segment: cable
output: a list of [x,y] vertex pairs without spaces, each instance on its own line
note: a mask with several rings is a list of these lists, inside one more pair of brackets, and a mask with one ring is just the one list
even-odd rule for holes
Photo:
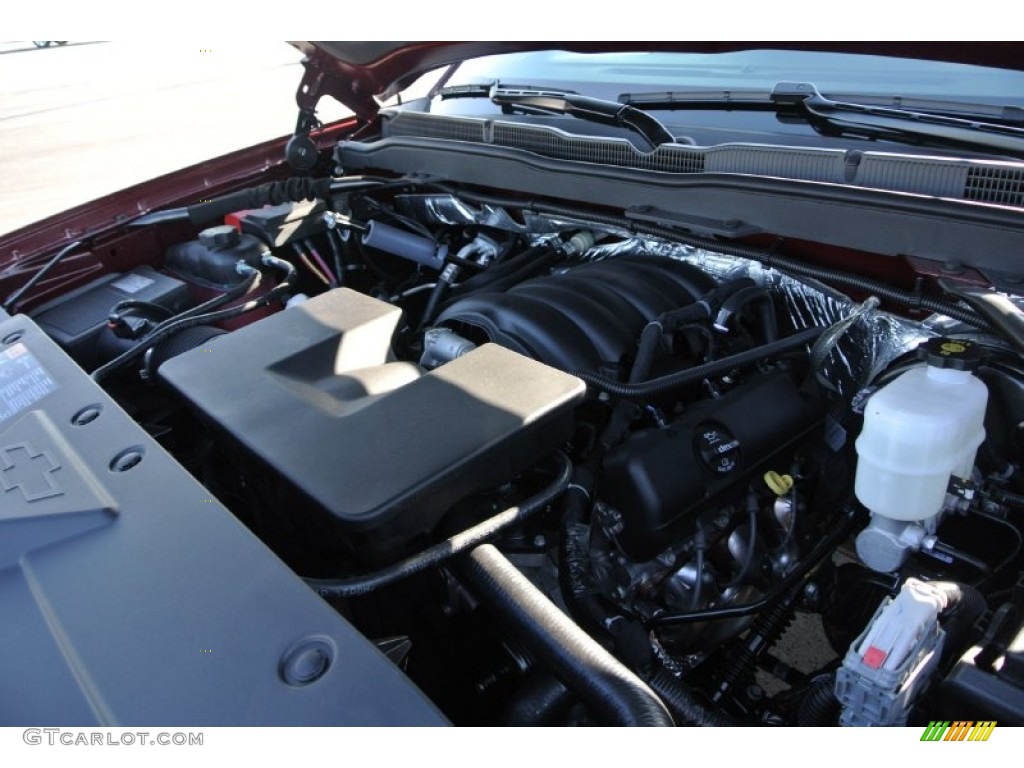
[[65,246],[18,289],[11,294],[1,306],[4,311],[10,313],[15,304],[30,290],[36,285],[77,247],[83,243],[76,240]]
[[[99,382],[144,354],[150,348],[173,333],[186,327],[186,322],[192,325],[208,323],[220,318],[222,314],[233,310],[221,310],[199,314],[190,311],[179,315],[158,325],[132,347],[93,371],[90,376],[94,381]],[[245,287],[244,295],[255,288],[259,280],[259,272],[254,270],[238,288]],[[244,307],[256,302],[248,302]],[[190,322],[198,319],[196,323]]]
[[748,515],[748,523],[750,530],[746,550],[740,570],[737,575],[722,585],[722,591],[739,586],[743,583],[749,574],[754,561],[757,544],[757,528],[759,507],[757,495],[753,490],[748,495],[746,503]]
[[785,595],[802,583],[821,562],[831,555],[833,551],[852,531],[856,517],[853,509],[850,509],[835,526],[833,526],[806,558],[802,560],[766,595],[755,602],[742,605],[731,605],[683,613],[663,614],[651,618],[648,623],[653,626],[684,624],[743,617],[755,614],[773,605],[779,597]]
[[366,594],[448,560],[458,554],[478,546],[508,527],[521,522],[547,506],[552,501],[562,494],[568,486],[572,471],[572,463],[563,453],[557,453],[559,465],[556,478],[537,494],[445,540],[390,566],[368,574],[336,579],[305,579],[306,583],[323,597],[352,597]]
[[693,538],[695,551],[695,569],[696,573],[690,606],[691,610],[699,609],[703,592],[703,579],[705,567],[705,554],[707,546],[707,542],[705,532],[703,527],[699,522]]
[[1017,558],[1024,546],[1024,536],[1016,525],[1007,520],[985,512],[979,511],[974,511],[976,515],[991,522],[995,523],[1009,529],[1012,533],[1016,543],[1010,554],[1003,559],[993,570],[993,574],[999,574]]
[[409,297],[435,288],[436,283],[425,283],[407,289],[389,297],[389,301],[393,303]]
[[[94,381],[99,382],[121,368],[143,355],[149,348],[178,331],[197,325],[214,323],[244,314],[271,303],[292,287],[296,274],[295,269],[291,264],[268,253],[263,253],[262,260],[264,265],[284,272],[285,276],[280,283],[262,296],[237,306],[203,314],[194,314],[194,310],[159,325],[143,339],[120,355],[92,372],[91,377]],[[245,294],[254,287],[259,279],[259,271],[253,269],[243,284],[246,288]],[[224,297],[218,297],[222,302]]]
[[302,249],[298,243],[293,243],[292,246],[295,253],[303,264],[316,278],[329,287],[331,286],[331,281],[310,258]]
[[345,268],[342,255],[342,250],[339,244],[339,238],[341,237],[336,228],[329,228],[326,233],[326,238],[330,248],[335,269],[335,274],[338,288],[344,284],[344,274]]
[[969,553],[944,542],[938,541],[933,546],[932,551],[943,557],[936,558],[945,561],[949,559],[960,562],[973,568],[981,574],[983,580],[992,576],[993,572],[990,566],[983,560]]
[[319,266],[325,275],[329,278],[328,283],[331,287],[335,287],[338,283],[337,279],[330,268],[320,254],[311,240],[307,240],[305,245],[312,258]]

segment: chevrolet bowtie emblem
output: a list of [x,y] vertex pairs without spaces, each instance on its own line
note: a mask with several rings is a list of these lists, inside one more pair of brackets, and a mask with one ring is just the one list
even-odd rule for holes
[[64,491],[54,478],[54,473],[62,467],[48,452],[35,449],[27,443],[8,445],[0,450],[0,485],[5,493],[19,489],[29,503],[52,497],[63,495]]

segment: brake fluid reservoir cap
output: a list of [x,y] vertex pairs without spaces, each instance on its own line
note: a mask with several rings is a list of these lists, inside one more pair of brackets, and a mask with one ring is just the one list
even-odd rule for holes
[[928,366],[937,368],[961,371],[974,371],[982,361],[981,349],[972,341],[937,337],[929,340],[917,347],[917,358],[925,361]]

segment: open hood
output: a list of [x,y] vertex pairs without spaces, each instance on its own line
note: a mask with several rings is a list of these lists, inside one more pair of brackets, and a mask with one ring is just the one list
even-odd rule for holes
[[941,61],[1019,70],[1024,68],[1024,44],[1011,42],[668,42],[567,42],[559,41],[501,42],[397,42],[296,41],[291,44],[307,55],[306,72],[297,95],[300,107],[312,109],[322,95],[330,95],[362,117],[372,116],[377,110],[376,97],[387,96],[400,90],[424,72],[472,58],[497,54],[555,49],[583,53],[622,52],[638,50],[699,53],[721,53],[754,49],[796,50],[862,54]]

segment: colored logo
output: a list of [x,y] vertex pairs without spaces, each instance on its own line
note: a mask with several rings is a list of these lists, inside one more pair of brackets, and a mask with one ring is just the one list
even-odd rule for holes
[[931,721],[925,729],[920,741],[987,741],[997,724],[997,721]]

